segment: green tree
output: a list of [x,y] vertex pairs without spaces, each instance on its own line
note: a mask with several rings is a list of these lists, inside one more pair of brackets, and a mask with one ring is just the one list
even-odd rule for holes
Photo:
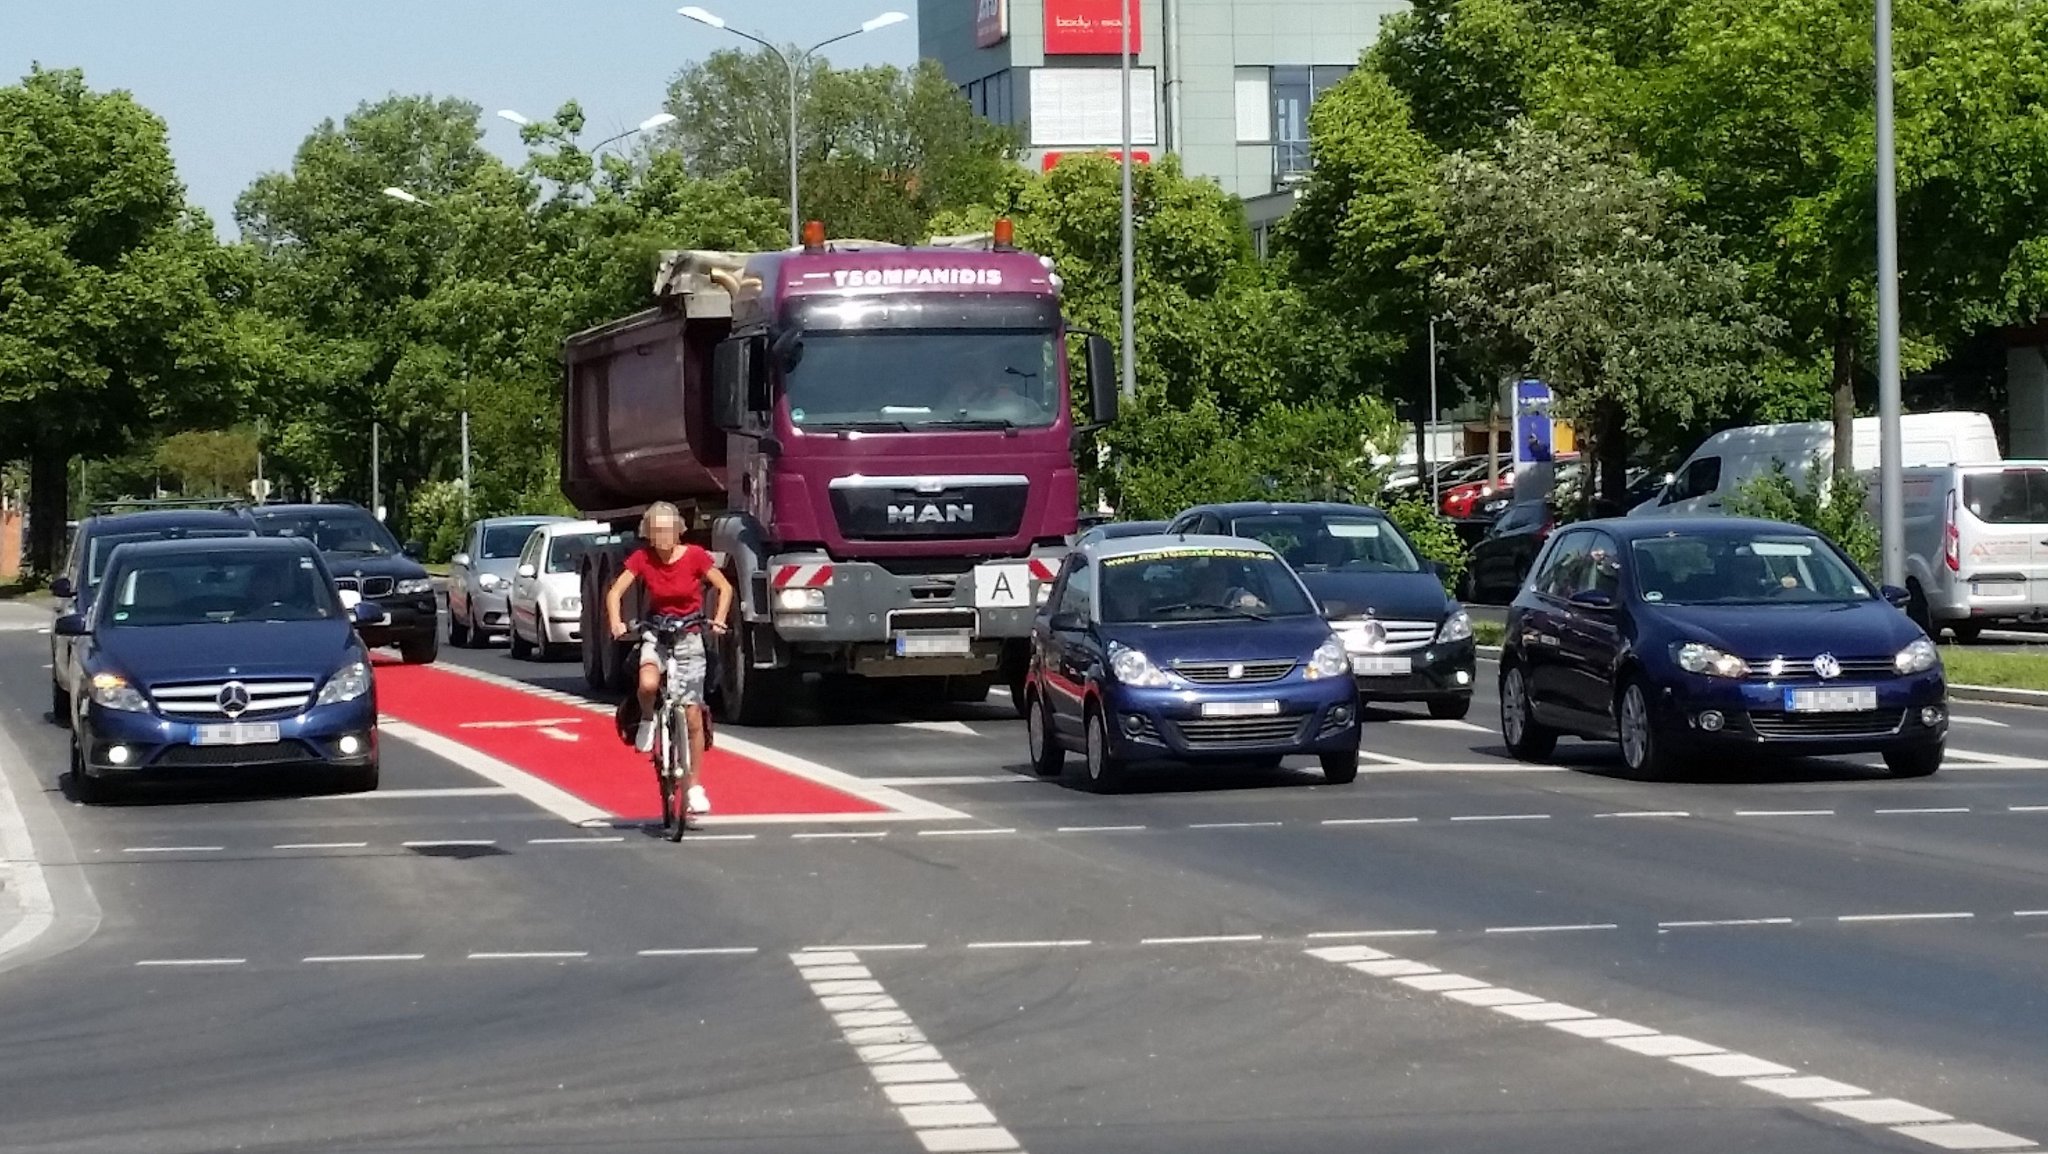
[[1791,477],[1783,461],[1773,462],[1772,470],[1746,480],[1727,501],[1728,514],[1794,523],[1814,530],[1840,546],[1867,574],[1879,573],[1881,536],[1867,508],[1868,489],[1860,474],[1830,474],[1816,457],[1802,482]]
[[236,304],[247,285],[249,266],[219,245],[205,216],[187,205],[167,148],[165,124],[125,93],[89,90],[81,72],[35,69],[18,85],[0,89],[0,350],[0,459],[27,457],[32,471],[30,563],[43,572],[55,567],[63,541],[70,461],[74,455],[111,456],[154,427],[209,423],[234,409],[247,375]]
[[253,428],[237,428],[225,430],[186,431],[169,436],[156,446],[152,455],[153,466],[171,476],[183,496],[213,498],[244,496],[248,482],[255,477],[258,455],[258,441]]

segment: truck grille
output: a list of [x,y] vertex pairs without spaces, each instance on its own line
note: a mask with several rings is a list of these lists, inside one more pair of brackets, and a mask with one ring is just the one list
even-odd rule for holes
[[[1297,665],[1292,661],[1219,662],[1213,661],[1175,662],[1170,668],[1181,677],[1200,684],[1253,684],[1277,681],[1286,677]],[[1232,669],[1238,672],[1232,677]]]
[[[1819,683],[1822,679],[1814,672],[1812,659],[1803,658],[1785,658],[1779,672],[1774,675],[1771,670],[1773,658],[1749,659],[1750,671],[1745,680],[1756,682],[1797,683]],[[1893,659],[1889,657],[1876,658],[1839,658],[1841,672],[1838,679],[1867,681],[1894,678],[1897,674]]]
[[1755,731],[1766,740],[1793,740],[1835,737],[1878,737],[1897,733],[1903,725],[1904,710],[1890,710],[1865,713],[1821,714],[1752,713],[1748,716]]
[[[222,681],[154,686],[150,695],[157,710],[166,715],[189,720],[255,719],[296,714],[310,704],[315,687],[314,681]],[[230,704],[240,704],[245,700],[246,704],[232,713],[229,709]]]
[[1307,718],[1300,714],[1275,717],[1187,719],[1169,722],[1179,733],[1183,742],[1191,749],[1206,750],[1293,742],[1298,740]]
[[1021,527],[1029,495],[1029,483],[1025,477],[969,477],[933,478],[841,478],[830,485],[830,501],[840,529],[848,540],[986,539],[1015,537]]
[[[1439,626],[1435,622],[1382,620],[1369,619],[1333,622],[1348,651],[1354,654],[1395,654],[1427,647],[1435,638]],[[1371,643],[1375,634],[1383,638],[1376,647]]]
[[341,577],[336,579],[335,584],[338,589],[356,591],[369,598],[389,596],[395,588],[395,578],[376,576],[359,578],[353,577]]

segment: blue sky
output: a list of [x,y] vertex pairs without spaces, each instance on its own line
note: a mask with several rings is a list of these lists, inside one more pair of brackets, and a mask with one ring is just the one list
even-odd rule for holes
[[[583,102],[593,135],[605,137],[658,111],[667,83],[680,67],[719,48],[749,45],[675,15],[681,0],[345,0],[317,4],[292,0],[0,0],[0,84],[13,83],[36,61],[47,67],[79,67],[95,89],[126,88],[168,122],[173,150],[191,198],[231,235],[233,201],[257,175],[288,166],[299,143],[324,117],[339,119],[361,102],[395,92],[460,96],[491,110],[510,108],[541,117],[572,97]],[[734,24],[779,42],[813,43],[892,8],[915,14],[915,0],[698,0]],[[835,66],[912,63],[917,55],[915,19],[835,45],[824,54]],[[510,160],[523,155],[514,125],[487,117],[487,143]]]

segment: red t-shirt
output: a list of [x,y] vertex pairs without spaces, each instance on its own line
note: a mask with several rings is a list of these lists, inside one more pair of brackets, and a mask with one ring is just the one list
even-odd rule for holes
[[715,567],[710,552],[696,545],[685,545],[679,558],[673,563],[666,562],[657,556],[650,547],[642,546],[630,554],[625,564],[627,571],[632,572],[646,589],[645,609],[648,616],[666,615],[685,616],[700,612],[703,604],[703,585],[706,577]]

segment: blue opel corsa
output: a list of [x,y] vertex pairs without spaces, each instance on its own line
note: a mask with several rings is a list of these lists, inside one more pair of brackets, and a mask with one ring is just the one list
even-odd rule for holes
[[337,770],[351,790],[374,790],[378,781],[377,704],[367,650],[352,626],[380,614],[374,605],[340,593],[314,545],[297,539],[247,538],[126,544],[115,550],[90,615],[66,615],[56,622],[57,633],[81,639],[82,683],[71,718],[73,789],[82,801],[101,801],[120,783],[150,778],[172,780],[196,771],[259,766]]
[[[1260,542],[1234,537],[1161,535],[1090,542],[1071,551],[1036,621],[1024,700],[1031,761],[1040,775],[1065,774],[1071,784],[1097,792],[1114,789],[1131,763],[1150,760],[1272,762],[1289,755],[1315,755],[1330,783],[1352,783],[1358,771],[1359,717],[1349,654],[1300,580],[1277,553]],[[1067,763],[1068,750],[1083,754],[1078,766]]]
[[1543,550],[1509,612],[1500,668],[1501,730],[1510,752],[1524,760],[1547,759],[1560,735],[1619,742],[1624,761],[1639,776],[1657,776],[1711,755],[1724,762],[1784,755],[1880,754],[1895,777],[1933,775],[1942,763],[1948,726],[1945,680],[1938,649],[1902,610],[1907,591],[1878,586],[1830,541],[1799,525],[1737,518],[1659,517],[1588,521],[1558,532]]

